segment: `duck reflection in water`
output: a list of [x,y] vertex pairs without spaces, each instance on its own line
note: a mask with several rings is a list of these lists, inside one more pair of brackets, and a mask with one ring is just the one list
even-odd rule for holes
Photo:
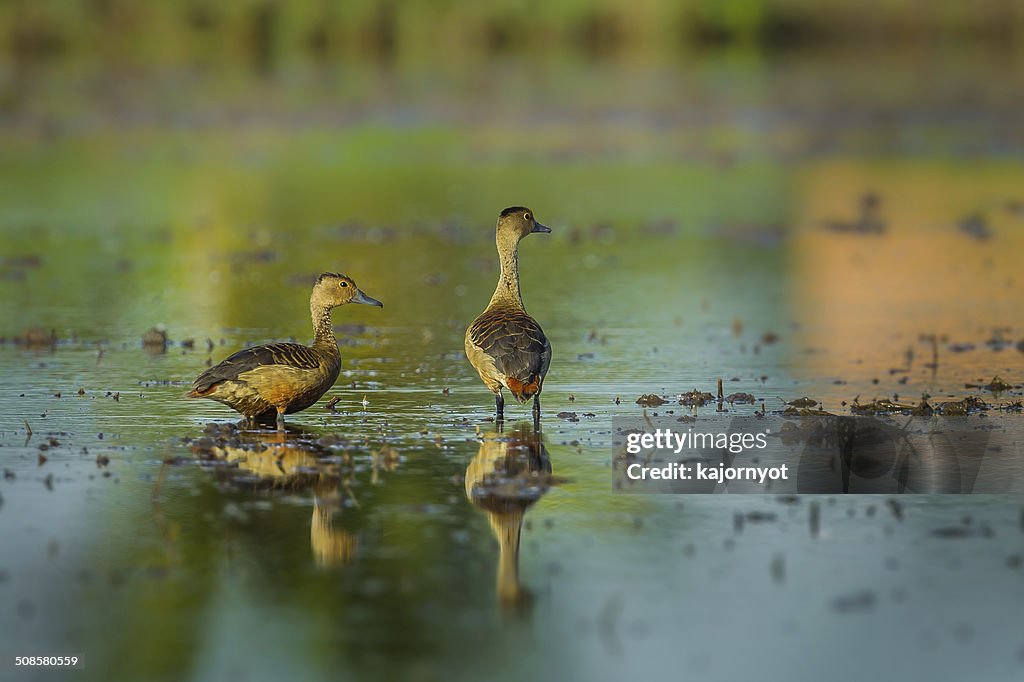
[[342,507],[342,490],[351,495],[341,467],[335,458],[325,462],[323,457],[332,454],[330,450],[311,441],[301,429],[288,425],[287,432],[237,432],[237,437],[218,441],[209,451],[216,459],[236,464],[240,472],[256,478],[255,485],[292,492],[312,491],[314,503],[310,528],[310,542],[316,565],[327,568],[345,566],[357,556],[359,545],[358,536],[343,528],[334,527],[334,517]]
[[484,434],[477,454],[467,467],[465,475],[465,492],[471,503],[484,511],[500,548],[496,582],[499,604],[507,610],[519,613],[528,612],[532,604],[532,593],[520,584],[518,569],[521,530],[526,511],[546,493],[551,484],[551,463],[541,434],[528,424],[524,423],[504,430],[498,429]]

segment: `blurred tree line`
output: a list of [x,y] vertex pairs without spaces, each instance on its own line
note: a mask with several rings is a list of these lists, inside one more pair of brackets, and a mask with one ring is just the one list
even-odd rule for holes
[[146,63],[172,63],[198,54],[227,61],[239,60],[265,69],[291,57],[326,59],[343,55],[385,59],[407,54],[472,54],[562,47],[598,56],[625,51],[687,49],[736,44],[772,49],[840,43],[937,41],[1014,43],[1024,31],[1024,3],[1014,0],[660,0],[348,0],[3,0],[0,4],[0,46],[6,59],[29,59],[53,56],[108,58]]

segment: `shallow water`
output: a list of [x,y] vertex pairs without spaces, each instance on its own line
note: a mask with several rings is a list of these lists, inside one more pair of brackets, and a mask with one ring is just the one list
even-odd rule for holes
[[[3,655],[78,653],[94,679],[278,679],[287,675],[396,678],[517,679],[537,674],[590,680],[678,673],[728,681],[762,673],[798,679],[1014,679],[1024,668],[1022,553],[1024,503],[1019,496],[812,497],[620,495],[611,493],[611,418],[642,413],[636,396],[700,390],[753,393],[770,412],[805,394],[844,415],[855,397],[951,400],[977,394],[995,406],[1020,400],[1020,388],[997,395],[964,384],[1023,380],[1024,303],[1016,256],[1024,246],[1019,138],[1007,114],[1022,93],[1009,82],[975,94],[974,116],[963,115],[959,98],[988,60],[979,56],[941,85],[916,84],[913,59],[893,69],[882,89],[853,80],[826,105],[801,102],[798,92],[850,75],[846,60],[757,64],[709,60],[666,92],[667,65],[568,65],[528,84],[507,73],[484,101],[454,75],[424,93],[415,72],[356,93],[325,88],[300,107],[291,103],[309,74],[227,90],[204,111],[162,101],[157,88],[121,93],[118,106],[65,92],[75,117],[47,104],[66,75],[50,73],[3,128],[0,344],[0,627]],[[222,405],[181,397],[196,373],[245,345],[279,338],[307,339],[309,282],[325,269],[347,273],[386,308],[345,307],[335,312],[344,359],[335,412],[318,405],[292,418],[288,435],[206,430],[236,420]],[[489,418],[494,404],[461,354],[464,325],[485,306],[497,273],[490,228],[497,209],[528,202],[554,233],[528,237],[521,250],[524,298],[552,341],[555,356],[545,389],[542,443],[529,441],[526,407],[512,406],[502,435]],[[1021,413],[991,410],[965,418],[992,432],[993,457],[1020,462]],[[826,222],[855,222],[862,194],[882,196],[883,236],[828,229]],[[57,332],[54,348],[29,348],[13,340],[33,326]],[[140,336],[159,323],[172,339],[165,353],[144,350]],[[957,226],[976,210],[984,212],[989,238]],[[265,88],[277,104],[243,117],[244,105]],[[576,84],[617,83],[633,95],[623,100]],[[500,473],[509,448],[534,465]],[[217,82],[200,79],[183,87],[206,95]],[[705,407],[697,418],[711,425],[727,418]],[[515,92],[547,95],[525,107]],[[513,530],[522,522],[516,566]]]

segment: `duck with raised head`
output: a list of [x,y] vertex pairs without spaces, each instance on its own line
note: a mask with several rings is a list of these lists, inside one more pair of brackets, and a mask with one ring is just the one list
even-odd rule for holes
[[533,233],[550,233],[551,229],[536,221],[532,209],[520,206],[505,208],[498,217],[495,234],[500,263],[500,274],[496,288],[486,308],[468,327],[465,338],[466,355],[486,386],[495,394],[496,416],[499,421],[503,419],[504,404],[503,389],[507,389],[517,401],[523,404],[532,398],[535,427],[540,421],[540,395],[551,357],[551,346],[540,325],[526,311],[521,294],[518,267],[518,244],[526,236]]
[[187,397],[208,398],[223,403],[242,414],[250,421],[267,419],[276,414],[277,428],[284,429],[284,415],[301,411],[311,406],[332,387],[340,372],[341,358],[331,319],[331,313],[334,308],[350,303],[356,303],[384,307],[381,302],[364,294],[350,277],[335,273],[323,273],[316,281],[310,299],[310,308],[315,338],[310,346],[293,343],[271,343],[242,350],[202,373],[195,381]]

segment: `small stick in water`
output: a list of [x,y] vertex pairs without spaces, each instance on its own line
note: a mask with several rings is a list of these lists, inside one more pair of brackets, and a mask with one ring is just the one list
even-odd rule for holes
[[820,530],[820,504],[816,501],[810,503],[810,514],[809,523],[811,536],[814,538],[818,537]]

